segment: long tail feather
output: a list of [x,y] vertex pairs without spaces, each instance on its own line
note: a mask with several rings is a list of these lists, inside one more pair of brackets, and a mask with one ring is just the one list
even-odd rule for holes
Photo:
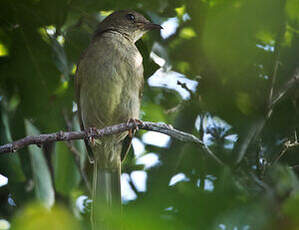
[[120,175],[120,168],[110,169],[112,168],[103,168],[99,167],[99,163],[98,160],[95,160],[94,165],[92,196],[93,196],[92,220],[93,226],[93,230],[111,230],[109,222],[112,219],[120,217],[121,211],[121,198]]

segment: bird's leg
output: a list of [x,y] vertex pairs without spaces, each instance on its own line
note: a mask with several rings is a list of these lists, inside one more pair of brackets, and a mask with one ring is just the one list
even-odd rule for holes
[[141,120],[132,118],[130,118],[127,122],[128,125],[131,121],[132,122],[134,123],[134,128],[133,128],[128,131],[129,132],[128,136],[132,138],[135,134],[137,130],[138,131],[139,130],[138,125],[139,125],[143,124]]

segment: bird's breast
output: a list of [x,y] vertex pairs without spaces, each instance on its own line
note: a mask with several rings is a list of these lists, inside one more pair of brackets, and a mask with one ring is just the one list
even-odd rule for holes
[[143,59],[140,53],[138,52],[136,52],[133,59],[134,65],[136,68],[140,68],[142,65]]

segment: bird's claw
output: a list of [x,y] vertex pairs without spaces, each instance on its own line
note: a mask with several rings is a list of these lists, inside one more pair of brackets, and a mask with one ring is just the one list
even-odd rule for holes
[[127,121],[127,125],[132,122],[134,124],[134,128],[133,128],[128,131],[129,132],[128,136],[132,138],[135,134],[137,130],[138,131],[139,130],[138,125],[144,124],[143,123],[142,121],[138,119],[131,118]]
[[89,128],[88,128],[86,132],[87,134],[87,138],[89,143],[93,146],[95,145],[95,140],[94,136],[97,132],[97,129],[93,127]]

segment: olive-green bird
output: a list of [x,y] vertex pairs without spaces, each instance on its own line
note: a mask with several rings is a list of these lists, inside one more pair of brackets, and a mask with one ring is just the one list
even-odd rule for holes
[[[75,85],[76,97],[78,108],[78,115],[82,130],[86,130],[93,127],[100,129],[115,124],[126,122],[131,119],[138,119],[141,100],[141,94],[143,86],[143,58],[134,43],[146,32],[155,29],[162,29],[160,25],[154,24],[149,21],[142,15],[134,11],[128,10],[114,12],[103,20],[94,34],[92,42],[83,54],[79,62],[75,78]],[[93,189],[93,204],[100,203],[107,207],[121,204],[120,185],[121,161],[121,152],[125,152],[128,150],[123,148],[123,142],[128,133],[127,131],[119,134],[95,140],[87,144],[87,149],[91,149],[94,157]],[[93,205],[93,212],[101,211]]]

